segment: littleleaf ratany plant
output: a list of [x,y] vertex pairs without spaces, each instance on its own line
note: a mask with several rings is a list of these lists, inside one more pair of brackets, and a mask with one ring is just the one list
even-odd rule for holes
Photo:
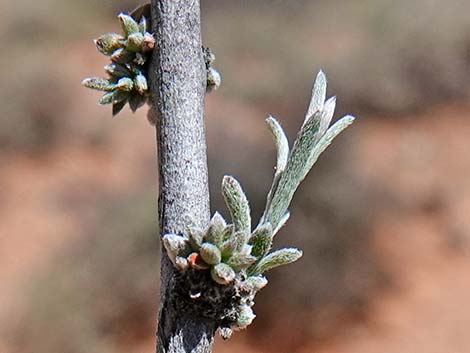
[[[227,223],[219,212],[215,213],[206,229],[188,226],[186,234],[167,234],[163,236],[163,244],[172,263],[182,273],[189,272],[189,277],[196,271],[209,271],[212,279],[217,285],[232,288],[230,302],[217,318],[220,323],[219,332],[224,339],[231,336],[233,330],[246,328],[256,318],[252,309],[256,293],[268,283],[264,273],[276,267],[294,262],[302,256],[302,252],[295,248],[287,248],[271,251],[274,237],[285,224],[290,216],[288,208],[296,190],[323,151],[329,146],[333,139],[354,121],[354,117],[349,115],[342,118],[329,127],[335,110],[336,96],[326,100],[326,90],[327,82],[325,74],[321,70],[316,78],[309,107],[303,124],[291,149],[286,136],[279,122],[271,115],[266,121],[275,143],[277,151],[276,169],[271,188],[268,194],[264,211],[258,224],[253,231],[249,202],[239,182],[231,176],[224,176],[222,183],[222,193],[231,217],[231,223]],[[202,293],[189,288],[191,298],[196,301],[200,298]]]
[[[216,211],[205,230],[195,227],[189,218],[184,234],[165,234],[162,238],[163,245],[169,258],[177,270],[176,290],[173,294],[181,299],[179,305],[183,312],[187,309],[217,322],[220,335],[225,339],[229,338],[235,330],[244,329],[256,318],[252,309],[256,293],[267,285],[268,281],[264,274],[271,269],[294,262],[302,256],[302,252],[295,248],[285,248],[272,251],[274,237],[289,219],[289,205],[297,188],[325,149],[331,144],[332,140],[354,121],[354,117],[347,115],[330,126],[336,103],[336,97],[326,98],[327,79],[321,70],[317,76],[313,87],[311,100],[303,123],[291,148],[281,125],[273,116],[267,117],[266,122],[275,142],[277,153],[277,160],[272,184],[267,196],[265,208],[257,226],[253,228],[249,202],[239,182],[231,176],[224,176],[222,183],[222,193],[231,217],[230,224]],[[148,31],[150,27],[150,7],[147,3],[127,15],[122,13],[118,16],[124,34],[106,33],[94,41],[100,53],[110,57],[111,61],[105,68],[109,78],[87,78],[82,83],[87,87],[105,92],[99,104],[111,104],[113,116],[117,114],[128,104],[133,113],[149,100],[148,82],[148,65],[152,51],[158,44],[158,39]],[[220,74],[211,66],[216,57],[208,48],[202,47],[207,73],[207,92],[217,89],[221,81]]]

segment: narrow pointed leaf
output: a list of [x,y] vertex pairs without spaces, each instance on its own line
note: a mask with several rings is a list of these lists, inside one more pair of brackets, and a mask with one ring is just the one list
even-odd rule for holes
[[86,86],[85,87],[97,90],[104,91],[110,91],[112,90],[116,87],[106,79],[97,77],[93,77],[91,78],[87,78],[82,81],[82,85]]
[[266,121],[267,124],[274,139],[277,151],[276,174],[281,173],[285,169],[287,162],[289,154],[289,145],[288,140],[281,125],[274,117],[270,116]]
[[315,145],[315,136],[319,128],[321,112],[315,112],[302,127],[295,142],[285,169],[280,178],[271,201],[267,208],[265,216],[263,220],[272,224],[275,229],[285,213],[298,186],[305,176],[307,163]]
[[317,112],[322,111],[326,97],[327,81],[326,76],[323,71],[319,71],[316,77],[316,79],[312,90],[312,94],[311,99],[307,113],[305,117],[304,124],[306,123],[309,118]]
[[251,220],[250,209],[248,201],[244,192],[237,180],[231,176],[224,176],[222,184],[222,192],[227,206],[230,212],[232,220],[236,231],[241,231],[248,235],[251,231]]
[[118,17],[121,23],[122,29],[126,37],[130,34],[135,33],[140,31],[139,26],[137,22],[130,16],[126,14],[122,13],[118,15]]
[[296,261],[302,256],[302,252],[300,250],[293,248],[284,248],[271,253],[259,261],[254,268],[249,270],[249,273],[253,275],[261,274],[276,267],[291,263]]
[[337,136],[350,125],[354,122],[355,118],[349,115],[340,119],[331,126],[321,138],[313,150],[307,162],[305,170],[302,178],[304,178],[308,172],[312,167],[318,159],[321,154],[331,143],[336,136]]

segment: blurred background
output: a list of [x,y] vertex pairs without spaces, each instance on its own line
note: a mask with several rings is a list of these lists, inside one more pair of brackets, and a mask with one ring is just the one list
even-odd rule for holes
[[[328,95],[338,95],[337,117],[347,112],[359,119],[324,153],[296,195],[291,209],[293,217],[277,238],[277,246],[290,245],[304,249],[304,256],[299,262],[269,273],[270,286],[259,293],[255,310],[258,316],[248,331],[239,332],[226,343],[217,339],[215,353],[276,353],[470,353],[470,307],[470,18],[469,1],[403,0],[274,0],[202,1],[203,42],[214,50],[224,82],[218,91],[207,96],[207,131],[212,209],[225,211],[219,190],[222,175],[229,172],[240,180],[253,204],[253,217],[260,215],[273,172],[275,150],[263,121],[269,112],[281,120],[292,141],[305,113],[314,77],[321,67],[330,79]],[[102,76],[107,59],[97,52],[91,40],[104,32],[119,31],[116,13],[132,10],[138,1],[0,0],[0,35],[3,45],[0,66],[0,352],[10,353],[114,353],[153,352],[159,278],[159,249],[156,220],[157,171],[153,128],[147,122],[145,108],[132,115],[128,109],[112,120],[110,107],[97,105],[100,94],[83,88],[79,83],[86,76]]]

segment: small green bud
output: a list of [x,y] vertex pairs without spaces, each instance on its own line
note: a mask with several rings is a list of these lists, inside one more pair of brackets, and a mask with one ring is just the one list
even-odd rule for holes
[[207,263],[211,265],[215,265],[221,262],[221,253],[219,249],[214,245],[210,243],[203,243],[200,249],[200,254],[203,260]]
[[227,285],[233,282],[236,276],[235,272],[231,267],[226,264],[222,263],[220,263],[211,268],[211,276],[214,281],[222,285]]
[[240,305],[239,308],[238,316],[237,320],[236,325],[238,329],[243,329],[245,328],[252,323],[256,316],[250,306],[246,305]]
[[124,38],[123,36],[116,33],[107,33],[102,35],[98,38],[94,40],[94,42],[98,50],[105,55],[110,55],[117,49],[122,46],[121,42],[125,39]]
[[143,95],[147,92],[148,88],[148,85],[147,80],[144,75],[140,74],[139,74],[135,76],[134,81],[135,87],[139,94]]
[[206,236],[206,240],[211,243],[218,245],[222,243],[225,232],[224,232],[227,225],[225,221],[221,215],[217,212],[215,212],[209,224],[209,227]]
[[126,48],[131,51],[137,52],[141,51],[143,42],[144,40],[144,35],[139,32],[135,32],[137,33],[133,33],[128,36],[126,44]]
[[139,26],[137,22],[130,16],[126,14],[122,13],[118,15],[123,31],[124,32],[126,37],[133,33],[139,32]]

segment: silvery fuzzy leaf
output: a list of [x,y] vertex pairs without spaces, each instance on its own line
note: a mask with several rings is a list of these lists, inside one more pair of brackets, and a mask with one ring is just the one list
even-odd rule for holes
[[124,65],[116,63],[110,63],[104,67],[105,71],[110,75],[119,78],[124,77],[128,77],[132,75],[131,71]]
[[318,131],[318,137],[316,138],[316,142],[324,135],[330,124],[333,117],[336,105],[336,96],[333,96],[326,101],[323,108],[321,116],[320,123]]
[[98,38],[94,40],[94,42],[97,48],[102,54],[106,55],[110,55],[117,49],[122,46],[122,42],[125,38],[121,35],[116,33],[107,33],[102,35]]
[[334,123],[326,132],[320,139],[317,144],[316,144],[307,161],[304,173],[301,179],[303,179],[318,159],[321,153],[330,145],[334,138],[338,135],[350,125],[354,122],[355,118],[353,116],[347,115]]
[[200,254],[203,260],[207,263],[211,265],[215,265],[221,262],[221,253],[217,246],[213,244],[209,243],[203,243],[199,251]]
[[134,52],[140,52],[142,48],[142,45],[144,40],[144,36],[141,32],[137,32],[131,34],[127,37],[126,46],[127,49]]
[[287,211],[284,215],[280,220],[276,228],[276,229],[273,230],[273,237],[278,233],[280,229],[284,226],[290,217],[290,212]]
[[252,323],[256,316],[253,312],[252,308],[250,306],[246,305],[240,305],[238,309],[238,317],[236,323],[236,328],[239,329],[243,329],[250,325]]
[[305,125],[308,119],[313,116],[317,112],[323,111],[324,103],[326,98],[327,80],[326,76],[323,71],[320,70],[317,75],[315,81],[312,91],[311,101],[310,102],[307,113],[305,117],[304,124]]
[[91,78],[87,78],[82,81],[82,85],[86,86],[85,87],[97,90],[104,91],[110,91],[112,90],[116,87],[106,79],[97,77],[93,77]]
[[121,12],[118,16],[120,22],[122,27],[122,29],[126,37],[131,34],[134,33],[139,32],[139,26],[137,22],[129,15],[122,13]]
[[273,116],[269,116],[266,122],[272,135],[274,139],[277,151],[276,175],[280,173],[285,169],[287,162],[289,154],[289,145],[288,140],[281,125]]
[[112,105],[112,115],[115,116],[123,109],[127,102],[127,100],[122,100],[124,101],[114,102]]
[[142,74],[137,74],[134,79],[134,82],[136,90],[142,95],[143,95],[147,92],[148,88],[148,85],[146,77]]
[[267,223],[259,227],[254,231],[250,237],[249,243],[252,245],[251,255],[258,258],[265,256],[269,251],[271,249],[273,236],[272,232],[272,228],[271,224]]
[[256,258],[253,256],[245,254],[240,253],[236,253],[226,261],[227,264],[231,266],[234,270],[238,271],[249,267],[254,263],[256,262]]
[[271,200],[266,209],[263,221],[271,223],[275,229],[284,214],[285,214],[295,192],[306,173],[307,163],[314,147],[314,139],[319,127],[321,112],[316,112],[313,116],[308,119],[299,132],[293,147],[285,169],[280,177]]
[[180,235],[174,234],[165,234],[162,239],[163,246],[165,247],[168,256],[172,262],[176,265],[176,260],[175,262],[177,256],[184,256],[186,251],[188,250],[188,241],[186,237]]
[[235,280],[236,274],[234,270],[228,265],[224,263],[220,263],[211,268],[211,276],[214,281],[222,285],[227,285],[231,283]]
[[222,184],[222,192],[227,206],[230,212],[232,220],[236,231],[241,231],[247,235],[251,232],[251,219],[249,203],[243,190],[237,180],[231,176],[226,175],[223,179]]
[[276,267],[294,262],[299,259],[302,255],[302,251],[294,248],[284,248],[271,253],[265,257],[260,260],[253,268],[249,270],[249,275],[254,275],[261,274]]

